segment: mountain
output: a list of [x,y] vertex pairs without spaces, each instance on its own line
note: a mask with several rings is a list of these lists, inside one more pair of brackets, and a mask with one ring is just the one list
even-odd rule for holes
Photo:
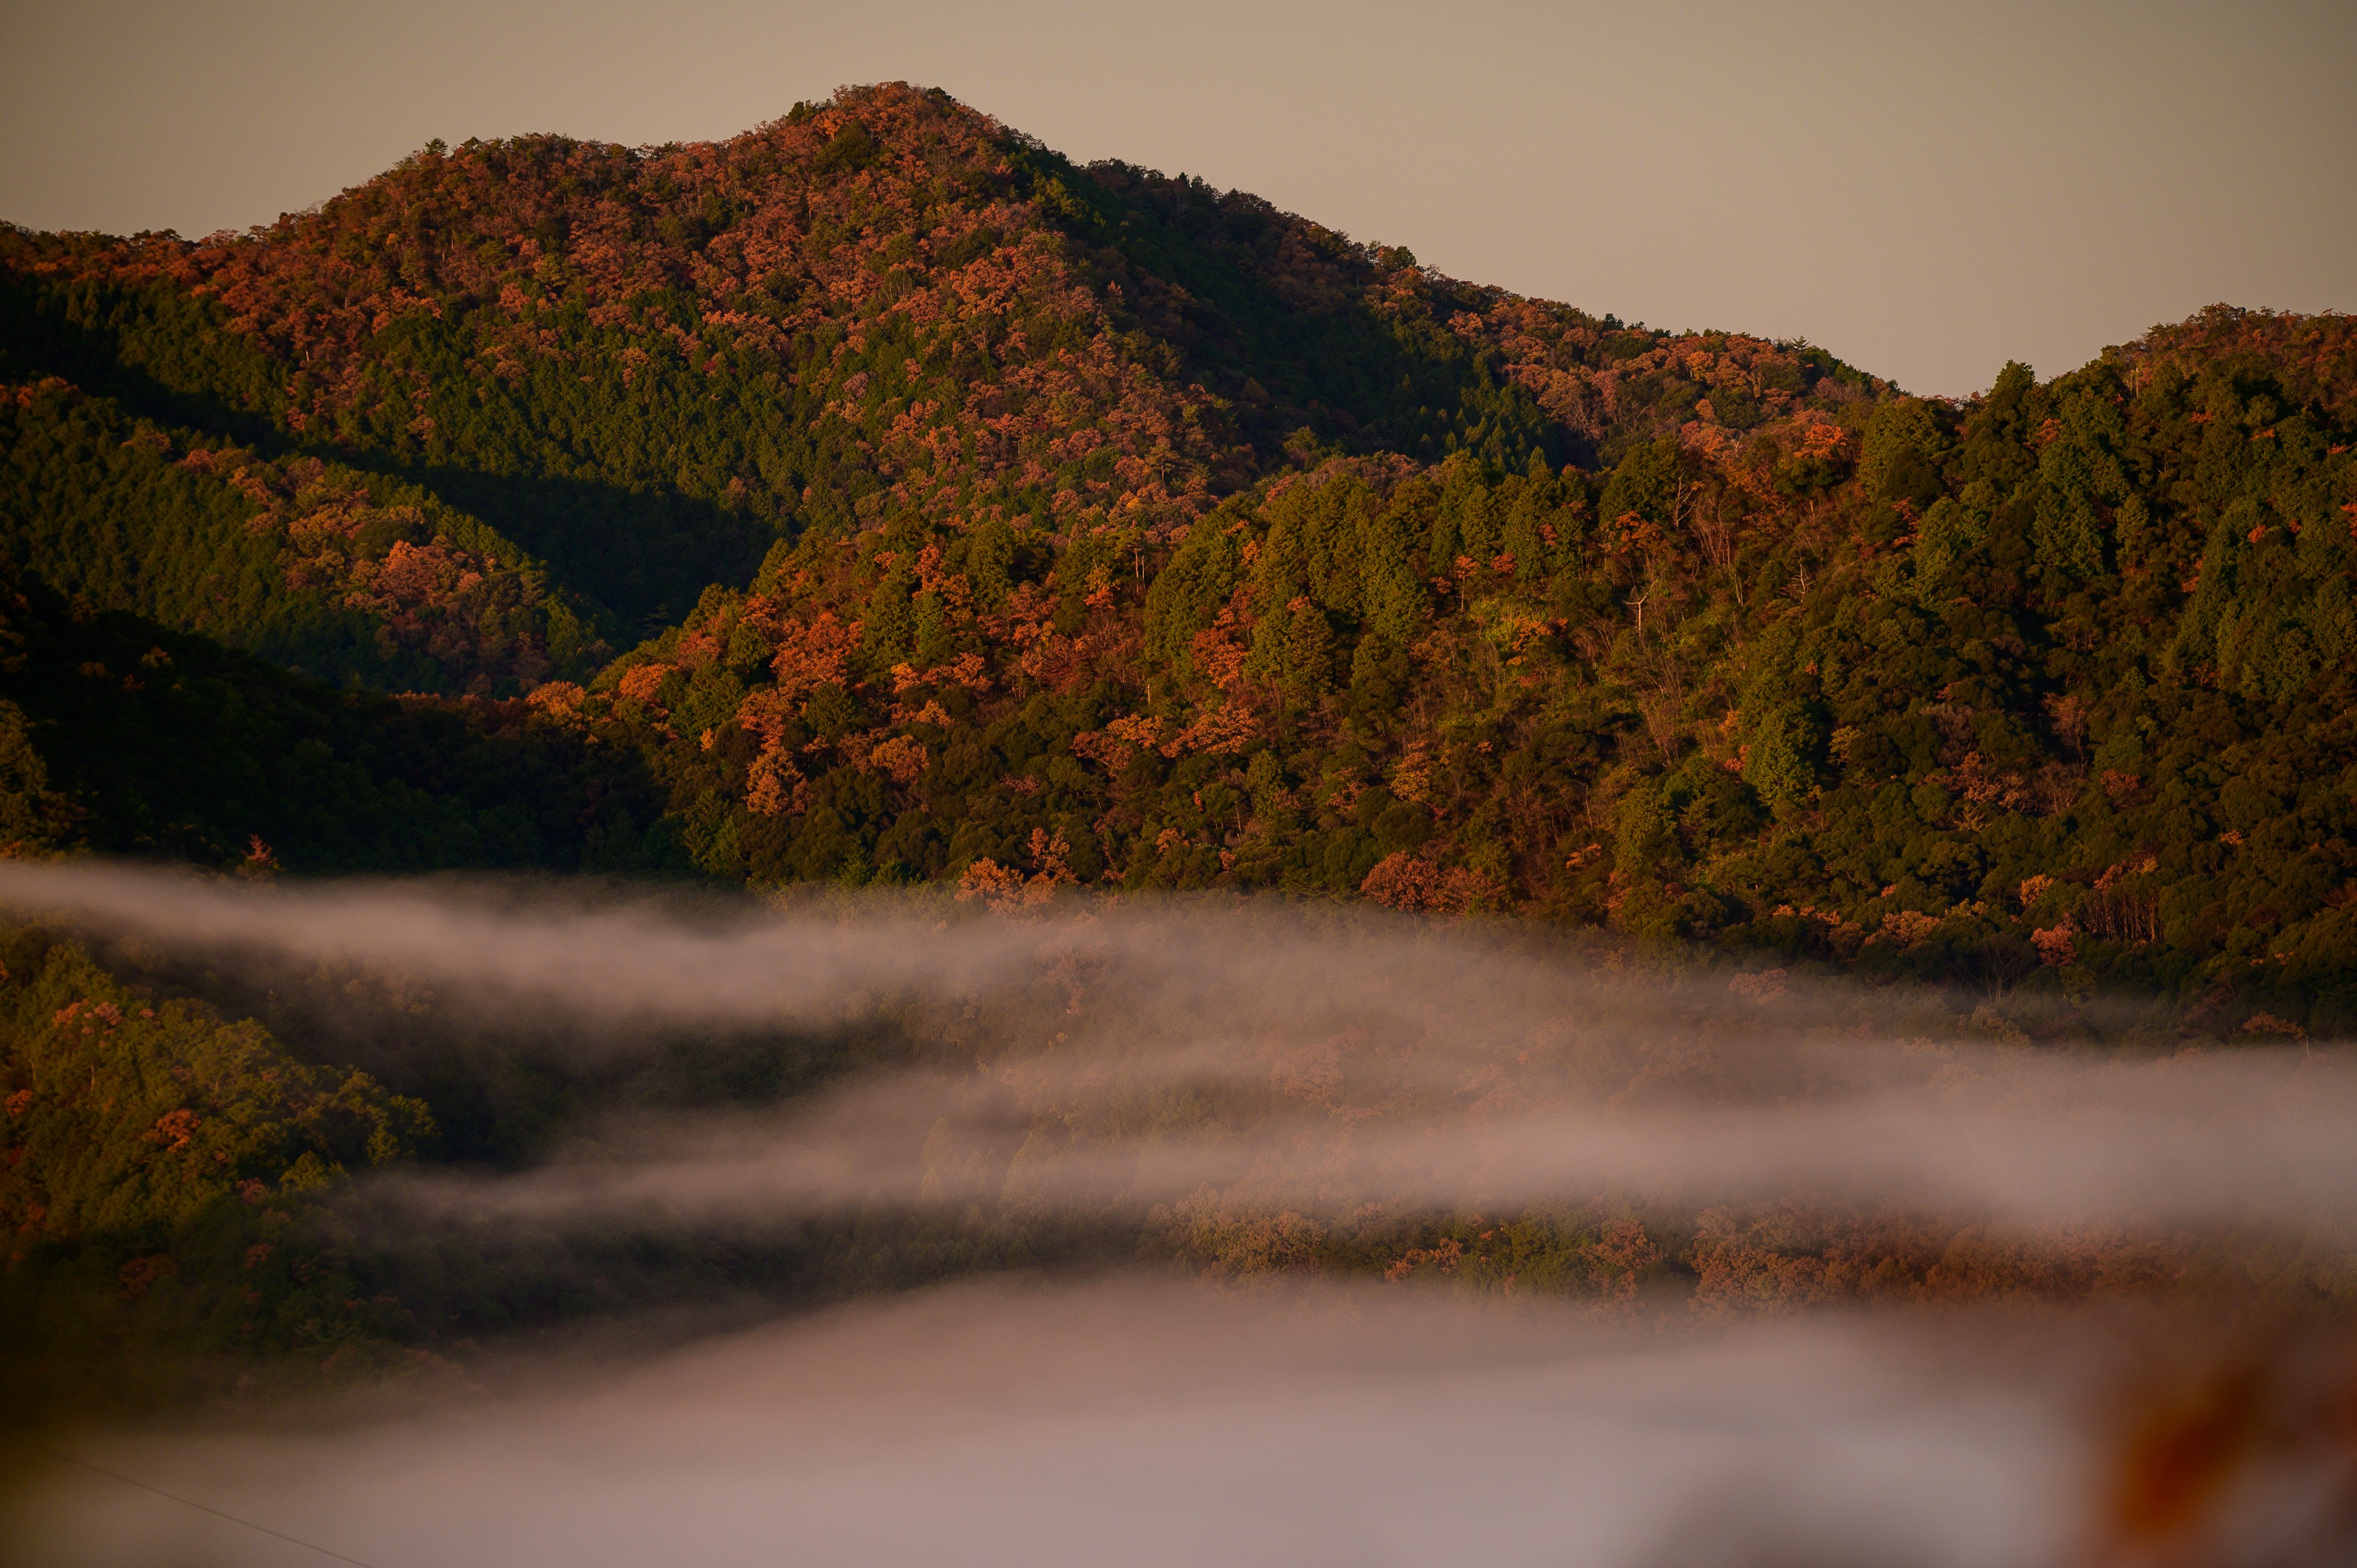
[[[2214,306],[2045,383],[2010,363],[1973,400],[1918,399],[1804,344],[1650,329],[1458,281],[1240,194],[1117,163],[1082,167],[936,91],[852,89],[726,143],[629,149],[544,136],[426,150],[314,210],[210,240],[0,232],[0,833],[8,856],[138,855],[261,876],[511,868],[756,886],[929,883],[1010,915],[1071,890],[1245,890],[1602,929],[1668,963],[1737,967],[1733,1029],[1799,970],[1907,982],[1872,1026],[2037,1043],[2304,1039],[2357,1026],[2357,337],[2348,319]],[[1005,1210],[966,1227],[862,1217],[747,1253],[698,1241],[572,1256],[458,1240],[424,1263],[371,1253],[328,1200],[370,1164],[521,1165],[605,1110],[781,1100],[884,1046],[722,1034],[664,1041],[642,1069],[500,1043],[363,967],[257,983],[33,927],[0,930],[0,1209],[13,1235],[0,1284],[1,1379],[24,1403],[233,1382],[256,1362],[411,1367],[501,1327],[736,1292],[825,1294],[1105,1247]],[[1317,1236],[1234,1194],[1115,1243],[1232,1273],[1296,1266],[1583,1291],[1684,1290],[1713,1308],[1837,1294],[2139,1288],[2184,1263],[2072,1240],[2071,1270],[1980,1258],[1954,1236],[1778,1207],[1635,1217],[1609,1202],[1502,1221],[1383,1213]],[[1060,1039],[1082,996],[1057,979],[1008,1036]],[[1625,1092],[1700,1067],[1631,1066]]]
[[741,587],[777,537],[909,514],[1068,528],[1117,521],[1168,532],[1287,463],[1287,443],[1437,460],[1460,449],[1519,472],[1532,452],[1587,464],[1684,420],[1706,394],[1731,430],[1874,385],[1825,356],[1737,337],[1713,338],[1711,371],[1689,366],[1691,344],[1436,277],[1402,251],[1361,245],[1252,198],[1114,164],[1082,169],[936,92],[856,91],[724,144],[634,150],[544,136],[427,150],[374,181],[264,231],[192,243],[169,236],[7,235],[7,354],[12,377],[57,376],[142,418],[278,455],[308,450],[414,483],[547,562],[566,585],[643,625],[676,620],[711,581]]
[[[0,238],[7,549],[70,604],[222,642],[327,683],[438,694],[460,731],[639,768],[668,851],[722,882],[957,880],[984,894],[1016,885],[1265,888],[1604,925],[1632,936],[2006,992],[2155,987],[2216,1027],[2265,1016],[2339,1028],[2351,1015],[2350,611],[2355,354],[2347,320],[2215,307],[2044,385],[2010,365],[1979,399],[1918,400],[1814,349],[1719,332],[1671,334],[1458,282],[1241,194],[1113,162],[1081,167],[935,91],[854,89],[725,143],[629,149],[545,136],[428,148],[366,185],[249,234]],[[23,730],[57,790],[99,766],[52,722]],[[156,843],[141,804],[82,806],[92,843]],[[298,872],[375,861],[293,828],[277,853]],[[216,859],[253,832],[224,800],[205,839]]]

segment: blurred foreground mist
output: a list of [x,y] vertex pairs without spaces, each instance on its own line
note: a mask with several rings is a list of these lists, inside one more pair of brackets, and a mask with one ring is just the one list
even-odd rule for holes
[[[2357,1378],[2349,1341],[2151,1313],[1835,1315],[1664,1331],[1607,1322],[1552,1302],[1483,1303],[1452,1292],[1323,1283],[1254,1293],[1138,1276],[1086,1283],[969,1284],[863,1303],[661,1352],[588,1351],[485,1365],[481,1383],[219,1425],[77,1435],[76,1457],[374,1565],[425,1563],[1333,1563],[1722,1564],[2343,1563],[2357,1532],[2349,1414]],[[304,1563],[318,1556],[65,1463],[29,1477],[7,1502],[6,1530],[25,1563]]]
[[[276,1226],[214,1253],[150,1238],[129,1328],[74,1337],[51,1306],[12,1329],[55,1413],[13,1469],[4,1535],[25,1563],[305,1562],[313,1552],[73,1464],[75,1459],[369,1563],[740,1562],[2323,1564],[2357,1560],[2357,1069],[2337,1045],[2201,1050],[2128,998],[2080,1038],[2046,1038],[2008,996],[1884,990],[1657,961],[1532,930],[1234,900],[984,908],[928,897],[723,902],[547,883],[393,883],[254,887],[113,865],[5,865],[0,899],[38,923],[10,940],[29,1132],[9,1179],[63,1182],[106,1069],[188,1101],[154,1122],[187,1144],[221,1107],[133,1023],[93,1035],[59,987],[118,986],[113,1016],[253,1018],[289,1062],[358,1067],[432,1112],[415,1149],[305,1183],[221,1185],[207,1224]],[[371,1326],[307,1349],[178,1351],[158,1324],[262,1311],[264,1273],[288,1262],[332,1281]],[[193,1368],[168,1405],[76,1406],[70,1359]],[[64,1281],[102,1237],[21,1240],[12,1274]]]

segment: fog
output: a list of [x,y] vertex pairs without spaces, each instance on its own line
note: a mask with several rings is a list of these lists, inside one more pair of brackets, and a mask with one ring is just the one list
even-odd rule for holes
[[1241,1186],[1270,1206],[1340,1215],[1371,1203],[1485,1211],[1608,1190],[1633,1198],[1747,1203],[1794,1194],[1973,1213],[2018,1224],[2275,1222],[2345,1226],[2357,1218],[2357,1164],[2348,1156],[2357,1091],[2351,1074],[2271,1054],[2160,1075],[2107,1068],[1984,1077],[1965,1091],[1873,1090],[1819,1104],[1689,1108],[1577,1107],[1501,1113],[1469,1122],[1462,1110],[1353,1124],[1324,1107],[1280,1109],[1242,1129],[1222,1123],[1138,1137],[1032,1136],[1029,1124],[1105,1111],[1113,1097],[1069,1093],[1044,1106],[1010,1096],[980,1106],[966,1081],[913,1075],[881,1079],[808,1112],[619,1121],[533,1173],[490,1179],[425,1177],[402,1183],[397,1197],[414,1210],[506,1216],[537,1224],[748,1224],[877,1203],[952,1209],[1015,1194],[1028,1205],[1092,1209],[1170,1204],[1206,1188]]
[[856,923],[808,916],[755,917],[740,905],[640,897],[598,901],[554,883],[447,880],[257,886],[160,869],[95,863],[0,863],[0,903],[31,913],[54,913],[272,976],[322,963],[429,984],[449,1004],[484,1020],[554,1016],[599,1034],[668,1023],[773,1024],[832,1021],[858,1009],[876,990],[911,986],[942,994],[988,982],[1039,945],[1028,933],[992,922],[962,922],[957,929],[873,905]]
[[[77,1441],[81,1456],[382,1568],[414,1563],[1813,1563],[1996,1565],[2053,1559],[2072,1537],[2073,1483],[2094,1460],[2073,1430],[2083,1376],[2061,1397],[2018,1373],[1986,1381],[1912,1337],[1858,1324],[1789,1326],[1663,1344],[1534,1311],[1487,1314],[1459,1302],[1323,1291],[1276,1302],[1135,1283],[1041,1292],[972,1287],[821,1316],[622,1369],[558,1364],[519,1373],[522,1391],[385,1421],[316,1421],[290,1433],[210,1432]],[[98,1476],[61,1467],[20,1502],[15,1527],[27,1563],[304,1562],[306,1553]]]
[[[835,1311],[645,1359],[586,1355],[485,1369],[500,1389],[390,1412],[349,1407],[274,1425],[72,1436],[71,1456],[376,1568],[443,1563],[1192,1564],[1858,1565],[1997,1565],[2139,1562],[2137,1527],[2114,1505],[2140,1419],[2181,1399],[2243,1344],[2208,1340],[2180,1378],[2152,1354],[2168,1327],[1955,1316],[1924,1323],[1841,1316],[1673,1335],[1606,1326],[1557,1306],[1497,1307],[1429,1294],[1318,1286],[1272,1297],[1135,1279],[1060,1286],[969,1285]],[[2324,1563],[2350,1541],[2350,1454],[2314,1418],[2349,1379],[2350,1362],[2276,1346],[2255,1417],[2219,1475],[2200,1452],[2182,1480],[2205,1493],[2189,1563]],[[63,1461],[20,1487],[0,1520],[27,1564],[305,1563],[319,1554]]]
[[2253,1223],[2342,1228],[2356,1220],[2357,1063],[2303,1046],[2218,1053],[2029,1048],[1970,1034],[1940,1001],[1911,993],[1634,965],[1614,951],[1520,949],[1499,931],[1272,905],[1108,902],[1013,919],[942,903],[857,898],[798,908],[605,898],[532,884],[344,884],[279,888],[115,866],[0,865],[0,898],[281,977],[324,963],[430,987],[442,1015],[490,1027],[535,1018],[587,1056],[637,1048],[661,1026],[816,1028],[882,1021],[908,1040],[901,1056],[780,1104],[652,1112],[624,1105],[587,1120],[537,1169],[490,1177],[424,1172],[383,1183],[387,1208],[553,1226],[747,1226],[866,1206],[1141,1211],[1214,1190],[1305,1213],[1344,1213],[1368,1206],[1478,1211],[1609,1191],[1624,1199],[1867,1202],[2024,1226]]
[[[1963,998],[1660,962],[1499,925],[1438,926],[1329,907],[1105,900],[992,912],[927,897],[720,903],[527,884],[397,883],[261,886],[119,866],[0,865],[0,902],[154,960],[178,954],[313,1000],[430,1020],[497,1055],[529,1024],[538,1050],[595,1062],[655,1052],[665,1030],[868,1043],[813,1091],[697,1103],[595,1102],[522,1169],[421,1165],[361,1176],[338,1201],[348,1227],[388,1249],[508,1230],[537,1240],[771,1237],[807,1219],[899,1216],[946,1227],[1099,1227],[1096,1263],[770,1312],[766,1327],[692,1340],[616,1316],[587,1350],[522,1339],[412,1379],[402,1403],[249,1409],[215,1425],[68,1433],[0,1518],[26,1563],[319,1562],[318,1552],[202,1511],[210,1508],[362,1563],[1445,1563],[1670,1564],[2327,1563],[2357,1539],[2357,1445],[2332,1402],[2357,1399],[2345,1312],[2357,1251],[2357,1075],[2335,1047],[2190,1051],[2175,1039],[2029,1046],[2012,997]],[[1458,1220],[1547,1209],[1582,1216],[1784,1212],[1909,1218],[1933,1235],[2011,1233],[2064,1258],[2150,1238],[2158,1281],[2233,1278],[2129,1310],[2098,1300],[1803,1312],[1782,1321],[1695,1306],[1640,1269],[1600,1298],[1318,1275],[1305,1260],[1204,1262],[1189,1227],[1243,1219],[1318,1235],[1391,1219]],[[2122,1511],[2123,1476],[2189,1461],[2202,1474],[2161,1525]],[[2312,1304],[2287,1317],[2240,1251],[2198,1273],[2213,1238],[2279,1236],[2273,1268]],[[2156,1460],[2137,1433],[2192,1431]]]

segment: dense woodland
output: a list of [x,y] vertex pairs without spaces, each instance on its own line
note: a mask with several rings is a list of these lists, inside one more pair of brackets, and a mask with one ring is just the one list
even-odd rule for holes
[[[751,886],[940,883],[1010,912],[1072,890],[1246,891],[1598,930],[1666,961],[1915,982],[2011,1038],[2097,1036],[2103,998],[2157,999],[2171,1039],[2338,1036],[2357,1024],[2357,335],[2347,321],[2217,306],[2044,382],[2009,363],[1975,399],[1917,399],[1806,344],[1652,329],[1460,282],[1199,178],[1067,159],[934,91],[854,89],[726,143],[629,149],[547,136],[427,148],[371,182],[267,228],[205,239],[0,232],[0,832],[16,856],[116,853],[263,875],[519,867]],[[326,1173],[430,1147],[430,1085],[380,1087],[298,1028],[285,1044],[200,985],[112,974],[59,933],[23,932],[5,961],[11,1303],[118,1268],[110,1314],[159,1313],[172,1266],[201,1316],[206,1249],[249,1248]],[[1611,1235],[1647,1268],[1704,1280],[1742,1239]],[[242,1129],[210,1166],[160,1130],[177,1114]],[[1438,1232],[1370,1241],[1349,1267],[1440,1258]]]

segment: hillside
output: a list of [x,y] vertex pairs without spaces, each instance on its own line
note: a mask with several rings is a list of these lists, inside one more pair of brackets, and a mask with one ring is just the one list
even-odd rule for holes
[[562,585],[642,626],[675,621],[710,582],[742,587],[774,539],[909,515],[1053,528],[1135,527],[1161,539],[1315,446],[1437,461],[1459,449],[1518,473],[1534,451],[1593,467],[1631,442],[1706,415],[1732,433],[1793,408],[1852,400],[1875,384],[1820,354],[1731,336],[1692,343],[1437,277],[1403,252],[1361,245],[1252,198],[1114,164],[1082,169],[941,94],[887,87],[850,92],[726,143],[633,150],[546,136],[427,150],[375,180],[262,231],[206,241],[14,233],[0,238],[8,377],[56,377],[162,426],[208,432],[199,443],[310,453],[404,479],[549,564]]
[[93,852],[271,874],[283,865],[316,874],[490,868],[662,872],[673,866],[675,835],[658,824],[662,800],[633,755],[594,752],[533,719],[521,700],[502,704],[334,691],[210,642],[132,616],[70,603],[0,556],[0,855],[17,857]]
[[609,653],[577,598],[549,591],[544,570],[509,542],[414,487],[307,456],[273,459],[215,436],[163,428],[53,377],[0,397],[0,439],[10,459],[0,470],[0,501],[25,564],[64,593],[208,636],[327,682],[430,693],[515,695],[551,674],[586,674]]
[[[695,865],[718,879],[1263,886],[1443,910],[1484,908],[1982,986],[2155,985],[2226,1023],[2255,1010],[2337,1028],[2349,1006],[2348,585],[2356,354],[2346,321],[2216,308],[2041,386],[2015,366],[1970,403],[1914,400],[1813,349],[1725,334],[1667,335],[1457,282],[1243,196],[1114,163],[1082,168],[936,92],[855,89],[726,143],[630,150],[545,137],[428,150],[317,209],[243,236],[7,236],[10,547],[61,591],[242,647],[329,681],[530,700],[530,733],[645,758]],[[634,623],[654,635],[608,665],[599,639]]]
[[217,1365],[299,1355],[307,1360],[379,1348],[404,1326],[397,1303],[363,1300],[347,1265],[296,1222],[347,1171],[413,1157],[436,1132],[423,1103],[389,1093],[363,1072],[323,1070],[294,1058],[259,1024],[225,1020],[201,1000],[130,990],[76,945],[42,931],[11,929],[0,935],[8,975],[0,983],[0,1038],[5,1038],[8,1158],[0,1170],[0,1213],[11,1237],[0,1283],[0,1318],[9,1328],[0,1377],[18,1423],[59,1396],[147,1394],[176,1355]]
[[1607,474],[1335,456],[1222,502],[1157,564],[1136,535],[1076,533],[1044,553],[996,523],[946,529],[909,518],[855,536],[809,535],[744,594],[714,591],[683,627],[620,660],[587,693],[544,688],[546,711],[649,748],[703,865],[726,878],[1050,877],[1132,887],[1272,886],[1445,910],[1480,906],[1978,986],[2156,985],[2212,1012],[2230,993],[2337,1029],[2350,1006],[2351,518],[2345,370],[2298,385],[2282,350],[2225,347],[2258,328],[2345,368],[2343,323],[2259,323],[2225,312],[2040,387],[2016,366],[1974,407],[1893,398],[1839,419],[1797,416],[1736,444],[1707,427],[1636,446]]
[[[1083,169],[935,92],[856,89],[726,143],[630,150],[545,137],[428,150],[310,213],[214,239],[7,236],[8,545],[55,587],[344,682],[512,699],[530,734],[646,758],[694,863],[724,881],[914,879],[1282,888],[1445,910],[1484,908],[1996,987],[2109,980],[2336,1026],[2347,1005],[2350,433],[2357,366],[2346,321],[2216,309],[2042,386],[2014,367],[1972,403],[1917,401],[1803,346],[1644,329],[1456,282],[1238,194],[1113,163]],[[656,635],[600,671],[601,639],[635,622]]]

